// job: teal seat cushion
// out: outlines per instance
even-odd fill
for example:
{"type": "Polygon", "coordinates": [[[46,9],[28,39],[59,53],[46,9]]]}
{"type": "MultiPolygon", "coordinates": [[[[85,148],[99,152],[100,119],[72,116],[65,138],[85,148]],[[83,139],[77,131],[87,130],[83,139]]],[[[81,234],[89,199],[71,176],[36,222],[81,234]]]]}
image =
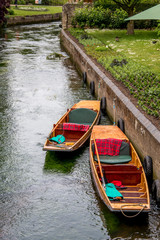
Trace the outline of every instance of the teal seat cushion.
{"type": "Polygon", "coordinates": [[[109,183],[107,184],[106,185],[106,195],[108,196],[109,200],[117,200],[117,198],[123,199],[123,195],[118,191],[113,183],[109,183]]]}
{"type": "Polygon", "coordinates": [[[84,108],[80,108],[72,110],[69,114],[69,121],[70,123],[74,123],[88,125],[92,125],[92,124],[95,119],[97,115],[98,114],[94,111],[90,109],[84,108]]]}
{"type": "Polygon", "coordinates": [[[65,141],[65,137],[62,135],[58,135],[55,137],[53,137],[48,140],[50,141],[57,142],[59,144],[63,143],[65,141]]]}
{"type": "MultiPolygon", "coordinates": [[[[99,155],[100,161],[101,163],[114,164],[118,164],[127,163],[131,161],[131,156],[129,155],[121,155],[115,156],[103,155],[99,155]]],[[[94,156],[94,160],[98,162],[97,156],[95,154],[94,156]]]]}

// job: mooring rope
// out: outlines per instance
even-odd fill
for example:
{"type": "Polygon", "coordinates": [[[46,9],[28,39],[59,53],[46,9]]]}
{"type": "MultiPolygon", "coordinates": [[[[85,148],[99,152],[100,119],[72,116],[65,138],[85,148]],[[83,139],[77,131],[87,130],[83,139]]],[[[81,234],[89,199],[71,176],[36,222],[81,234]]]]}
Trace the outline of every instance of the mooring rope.
{"type": "Polygon", "coordinates": [[[120,208],[121,212],[125,217],[129,218],[133,218],[137,216],[143,211],[146,206],[144,204],[144,206],[140,204],[134,205],[129,205],[125,204],[127,205],[122,205],[120,208]],[[122,208],[126,206],[142,206],[142,210],[141,208],[140,211],[134,215],[131,216],[127,215],[124,213],[122,208]]]}

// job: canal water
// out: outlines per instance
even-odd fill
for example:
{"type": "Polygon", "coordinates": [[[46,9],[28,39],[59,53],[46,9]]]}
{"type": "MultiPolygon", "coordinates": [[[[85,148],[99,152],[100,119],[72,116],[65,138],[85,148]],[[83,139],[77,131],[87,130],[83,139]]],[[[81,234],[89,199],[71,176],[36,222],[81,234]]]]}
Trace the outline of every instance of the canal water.
{"type": "MultiPolygon", "coordinates": [[[[67,109],[80,100],[87,99],[94,99],[76,71],[69,57],[60,45],[59,34],[60,30],[59,26],[59,22],[35,25],[17,26],[13,28],[8,28],[0,38],[0,139],[1,137],[0,152],[0,239],[5,240],[93,240],[120,239],[159,239],[160,235],[160,211],[155,207],[155,202],[151,199],[152,209],[148,216],[139,217],[132,220],[109,212],[99,199],[92,182],[89,163],[89,149],[88,144],[74,154],[63,154],[47,153],[42,151],[43,145],[52,127],[67,109]],[[61,58],[53,57],[54,52],[62,54],[61,58]]],[[[106,116],[102,116],[101,120],[101,124],[111,124],[109,120],[106,116]]]]}

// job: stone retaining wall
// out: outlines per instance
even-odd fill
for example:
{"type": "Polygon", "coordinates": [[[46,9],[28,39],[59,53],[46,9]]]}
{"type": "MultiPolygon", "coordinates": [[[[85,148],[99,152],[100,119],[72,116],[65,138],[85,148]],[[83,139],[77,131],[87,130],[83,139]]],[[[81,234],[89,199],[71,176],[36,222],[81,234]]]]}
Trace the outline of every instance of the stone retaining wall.
{"type": "Polygon", "coordinates": [[[107,104],[106,108],[108,116],[113,120],[114,113],[113,106],[113,101],[115,100],[116,109],[115,114],[116,121],[121,118],[124,120],[125,126],[125,133],[131,141],[136,149],[139,155],[142,159],[147,155],[151,156],[153,160],[153,164],[154,178],[160,178],[160,131],[147,119],[117,87],[92,61],[82,50],[67,34],[63,29],[61,32],[61,40],[62,44],[71,57],[76,67],[81,73],[86,72],[87,74],[87,83],[89,84],[94,80],[95,88],[95,93],[98,99],[102,99],[101,98],[106,96],[107,104]]]}
{"type": "Polygon", "coordinates": [[[67,28],[71,27],[71,25],[72,17],[74,16],[74,12],[76,8],[84,7],[82,6],[84,5],[76,4],[72,4],[66,3],[68,4],[63,5],[62,12],[62,28],[65,29],[69,29],[67,28]]]}
{"type": "Polygon", "coordinates": [[[57,21],[61,19],[62,15],[62,13],[58,13],[54,14],[48,14],[40,15],[36,15],[21,17],[19,16],[15,17],[11,17],[7,20],[7,24],[8,26],[15,25],[28,24],[35,23],[48,22],[53,21],[57,21]]]}

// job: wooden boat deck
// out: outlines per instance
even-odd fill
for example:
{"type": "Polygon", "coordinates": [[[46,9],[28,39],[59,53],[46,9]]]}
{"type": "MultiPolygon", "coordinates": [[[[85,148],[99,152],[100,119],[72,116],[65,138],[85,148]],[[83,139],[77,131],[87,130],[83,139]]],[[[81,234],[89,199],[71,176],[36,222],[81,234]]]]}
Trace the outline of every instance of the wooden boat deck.
{"type": "Polygon", "coordinates": [[[83,100],[75,104],[72,108],[72,109],[75,108],[88,108],[94,110],[100,110],[100,106],[99,101],[95,100],[83,100]]]}
{"type": "Polygon", "coordinates": [[[95,139],[106,139],[106,135],[108,139],[109,138],[121,139],[129,141],[129,140],[125,134],[121,131],[117,131],[117,129],[120,129],[116,126],[107,126],[107,128],[106,128],[102,125],[97,126],[99,127],[95,126],[92,132],[92,135],[94,135],[95,139]]]}

